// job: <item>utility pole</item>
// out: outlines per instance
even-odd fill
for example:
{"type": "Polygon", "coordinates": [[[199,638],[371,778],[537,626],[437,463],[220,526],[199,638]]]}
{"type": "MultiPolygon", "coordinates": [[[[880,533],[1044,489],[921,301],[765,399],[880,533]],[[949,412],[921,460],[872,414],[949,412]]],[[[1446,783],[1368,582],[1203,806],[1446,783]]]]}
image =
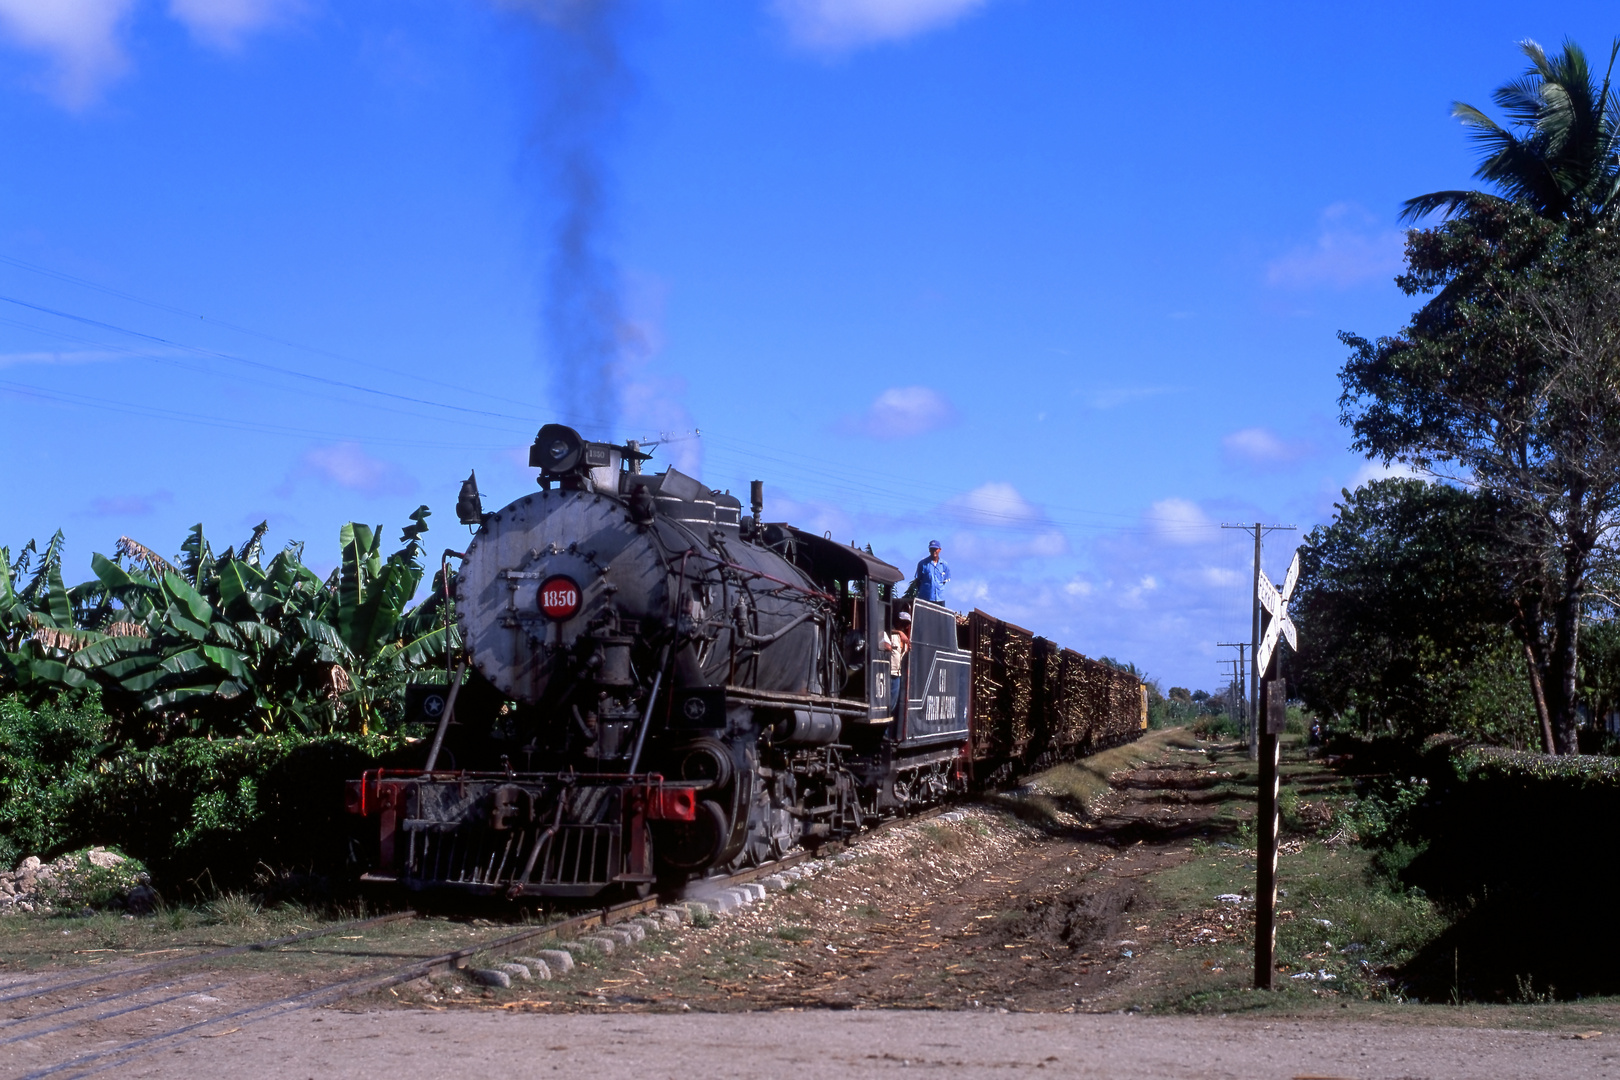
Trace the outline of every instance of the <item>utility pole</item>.
{"type": "Polygon", "coordinates": [[[1241,700],[1238,694],[1238,671],[1240,660],[1218,660],[1218,665],[1229,678],[1229,683],[1222,695],[1225,703],[1227,714],[1242,733],[1241,700]]]}
{"type": "Polygon", "coordinates": [[[1246,717],[1242,714],[1245,703],[1245,676],[1238,673],[1247,658],[1247,653],[1250,648],[1250,642],[1217,643],[1218,647],[1233,647],[1239,649],[1239,658],[1235,663],[1233,681],[1238,701],[1238,720],[1241,732],[1245,734],[1252,728],[1252,712],[1246,717]]]}
{"type": "Polygon", "coordinates": [[[1266,525],[1257,521],[1253,526],[1223,523],[1222,529],[1240,529],[1254,534],[1253,591],[1251,657],[1249,696],[1249,714],[1251,721],[1248,728],[1250,760],[1259,760],[1258,716],[1258,698],[1261,676],[1258,666],[1261,630],[1260,582],[1261,576],[1262,534],[1274,531],[1295,531],[1296,525],[1266,525]]]}

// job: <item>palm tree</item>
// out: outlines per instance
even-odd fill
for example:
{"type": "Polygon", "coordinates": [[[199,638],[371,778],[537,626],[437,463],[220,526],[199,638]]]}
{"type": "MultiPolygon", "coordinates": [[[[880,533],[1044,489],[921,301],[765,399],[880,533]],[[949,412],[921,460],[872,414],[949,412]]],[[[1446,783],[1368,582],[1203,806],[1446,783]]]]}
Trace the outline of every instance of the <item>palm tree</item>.
{"type": "Polygon", "coordinates": [[[1486,154],[1474,176],[1498,187],[1501,197],[1477,191],[1437,191],[1405,201],[1400,219],[1412,222],[1437,211],[1450,215],[1487,201],[1509,201],[1524,204],[1544,218],[1600,217],[1611,211],[1620,188],[1620,103],[1611,89],[1611,76],[1620,45],[1617,38],[1601,85],[1596,85],[1585,52],[1567,40],[1560,55],[1549,58],[1541,45],[1527,39],[1519,46],[1532,63],[1524,75],[1497,88],[1492,98],[1510,119],[1511,129],[1502,127],[1476,107],[1457,101],[1452,110],[1486,154]]]}

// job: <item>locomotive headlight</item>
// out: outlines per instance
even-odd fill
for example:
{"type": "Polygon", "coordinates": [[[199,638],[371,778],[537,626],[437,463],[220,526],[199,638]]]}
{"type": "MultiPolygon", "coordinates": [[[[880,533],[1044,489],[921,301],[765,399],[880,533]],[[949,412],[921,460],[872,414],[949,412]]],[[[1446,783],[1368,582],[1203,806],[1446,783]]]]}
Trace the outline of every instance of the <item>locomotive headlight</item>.
{"type": "Polygon", "coordinates": [[[547,424],[540,429],[530,450],[529,461],[530,466],[540,468],[548,475],[559,475],[571,472],[579,465],[585,444],[578,433],[563,424],[547,424]]]}

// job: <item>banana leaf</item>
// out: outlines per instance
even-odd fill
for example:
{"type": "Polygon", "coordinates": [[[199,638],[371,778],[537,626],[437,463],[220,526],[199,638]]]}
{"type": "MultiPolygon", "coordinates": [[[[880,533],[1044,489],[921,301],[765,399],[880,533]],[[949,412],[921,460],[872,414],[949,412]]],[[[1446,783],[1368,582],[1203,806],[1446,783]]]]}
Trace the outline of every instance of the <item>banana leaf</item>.
{"type": "Polygon", "coordinates": [[[164,574],[163,581],[165,590],[169,595],[185,604],[193,619],[206,625],[212,618],[215,612],[211,603],[189,582],[172,571],[164,574]]]}
{"type": "Polygon", "coordinates": [[[219,569],[219,596],[220,608],[229,613],[239,600],[245,600],[248,606],[257,612],[264,609],[253,603],[252,596],[261,594],[266,582],[265,575],[256,567],[238,560],[233,560],[219,569]]]}
{"type": "Polygon", "coordinates": [[[108,666],[129,654],[145,651],[151,647],[149,639],[133,636],[104,636],[99,640],[78,651],[72,658],[73,665],[88,670],[105,672],[108,666]]]}
{"type": "Polygon", "coordinates": [[[201,652],[213,663],[227,672],[236,680],[251,680],[251,674],[244,656],[239,651],[215,645],[202,645],[201,652]]]}
{"type": "Polygon", "coordinates": [[[209,656],[204,652],[205,647],[188,649],[171,654],[163,660],[160,666],[166,671],[177,674],[196,670],[208,667],[210,663],[209,656]]]}
{"type": "Polygon", "coordinates": [[[212,575],[215,561],[210,546],[205,538],[202,524],[198,523],[192,527],[186,540],[182,545],[182,567],[186,579],[199,588],[204,588],[207,581],[212,575]]]}
{"type": "Polygon", "coordinates": [[[165,625],[196,641],[203,641],[208,636],[208,626],[202,623],[195,622],[182,613],[181,607],[177,604],[171,603],[164,611],[162,620],[165,625]]]}

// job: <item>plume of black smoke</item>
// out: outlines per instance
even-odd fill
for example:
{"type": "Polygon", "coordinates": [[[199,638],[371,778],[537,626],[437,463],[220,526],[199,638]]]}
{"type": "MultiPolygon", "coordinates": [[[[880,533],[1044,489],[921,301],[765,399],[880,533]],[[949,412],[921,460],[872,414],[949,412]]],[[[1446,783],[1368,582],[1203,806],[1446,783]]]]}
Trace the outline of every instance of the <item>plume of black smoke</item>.
{"type": "Polygon", "coordinates": [[[531,21],[538,40],[539,117],[536,128],[537,154],[555,216],[550,223],[542,316],[559,415],[611,437],[621,412],[617,384],[626,323],[620,270],[608,249],[610,198],[607,150],[618,130],[631,85],[619,41],[628,0],[495,0],[498,6],[522,14],[531,21]]]}

